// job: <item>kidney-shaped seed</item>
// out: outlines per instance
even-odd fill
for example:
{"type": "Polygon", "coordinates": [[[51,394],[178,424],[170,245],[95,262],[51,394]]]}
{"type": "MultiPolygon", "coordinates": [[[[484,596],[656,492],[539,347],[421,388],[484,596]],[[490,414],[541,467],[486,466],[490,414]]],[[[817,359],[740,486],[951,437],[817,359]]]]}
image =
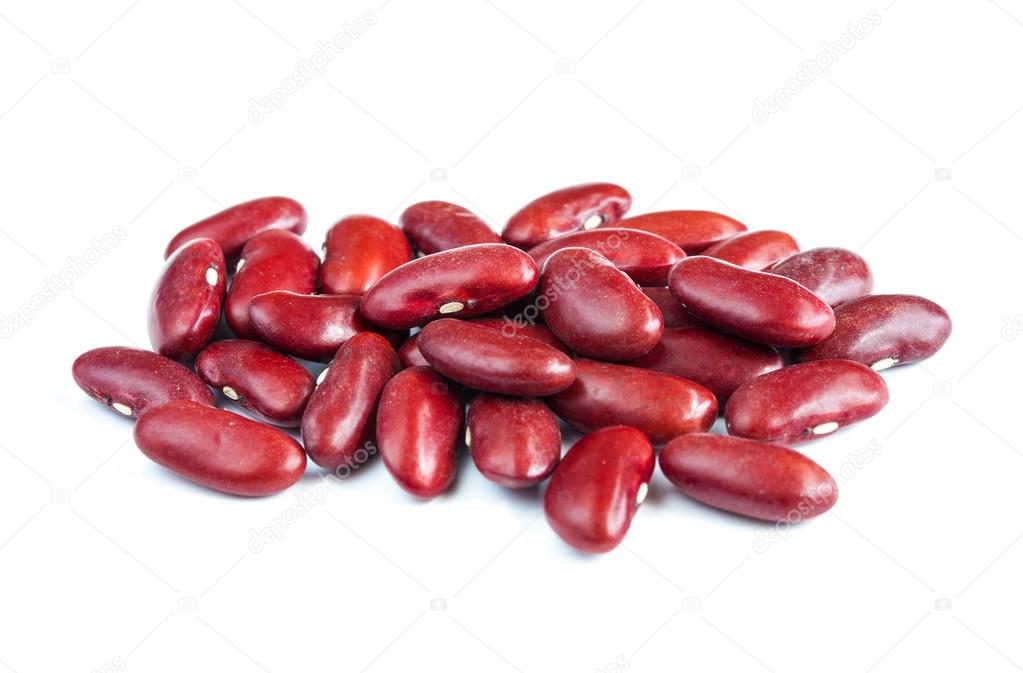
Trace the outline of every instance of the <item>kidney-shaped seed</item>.
{"type": "Polygon", "coordinates": [[[156,352],[173,359],[190,359],[212,338],[220,317],[225,288],[226,274],[225,260],[220,246],[211,239],[197,239],[182,246],[168,260],[151,296],[148,317],[148,328],[151,342],[156,352]]]}
{"type": "Polygon", "coordinates": [[[598,430],[583,437],[568,451],[554,472],[544,497],[544,511],[550,526],[567,543],[578,550],[589,553],[602,553],[612,550],[623,540],[640,505],[646,496],[655,461],[654,450],[645,436],[633,427],[613,426],[598,430]]]}
{"type": "Polygon", "coordinates": [[[402,214],[399,221],[401,228],[417,250],[427,255],[446,250],[469,245],[488,243],[501,243],[501,238],[486,223],[466,208],[452,203],[441,201],[426,201],[411,205],[402,214]]]}
{"type": "Polygon", "coordinates": [[[799,247],[794,238],[785,232],[770,230],[763,230],[743,233],[720,242],[704,250],[703,255],[719,259],[751,270],[762,271],[799,252],[799,247]]]}
{"type": "Polygon", "coordinates": [[[672,242],[684,250],[686,254],[698,254],[708,247],[746,231],[746,225],[726,215],[710,211],[692,210],[676,210],[647,213],[626,218],[615,224],[601,226],[611,226],[624,227],[646,231],[660,236],[672,242]]]}
{"type": "Polygon", "coordinates": [[[609,183],[590,183],[561,189],[542,196],[527,204],[510,218],[502,233],[502,238],[509,244],[526,249],[554,237],[581,229],[593,229],[604,223],[618,222],[631,205],[631,196],[623,187],[609,183]]]}
{"type": "Polygon", "coordinates": [[[801,284],[834,308],[847,302],[868,294],[874,285],[871,271],[865,260],[859,255],[851,251],[840,248],[816,248],[793,255],[770,268],[770,273],[787,277],[801,284]]]}
{"type": "Polygon", "coordinates": [[[563,235],[547,241],[529,249],[528,253],[540,269],[548,257],[558,250],[569,247],[580,247],[592,250],[600,254],[640,285],[665,285],[671,268],[679,260],[686,256],[682,249],[662,237],[641,230],[616,228],[602,228],[594,230],[581,231],[563,235]]]}
{"type": "Polygon", "coordinates": [[[412,252],[407,239],[400,229],[386,221],[376,217],[365,215],[353,215],[340,220],[329,229],[324,244],[324,260],[320,270],[320,286],[322,292],[330,294],[362,294],[384,274],[412,259],[412,252]]]}
{"type": "Polygon", "coordinates": [[[870,417],[879,412],[888,402],[888,390],[882,378],[867,366],[847,360],[822,360],[792,366],[763,375],[744,385],[734,392],[725,407],[725,421],[729,434],[761,441],[776,442],[790,442],[814,439],[829,435],[839,428],[870,417]]]}
{"type": "Polygon", "coordinates": [[[126,416],[139,417],[152,407],[174,400],[189,400],[211,406],[215,403],[211,391],[196,374],[179,363],[156,353],[128,347],[104,347],[88,351],[75,360],[72,370],[74,380],[87,395],[126,416]]]}
{"type": "Polygon", "coordinates": [[[213,215],[182,230],[170,241],[164,255],[165,259],[191,240],[202,238],[212,239],[220,245],[226,258],[233,259],[247,242],[259,234],[269,230],[280,229],[302,235],[307,225],[306,211],[298,202],[286,197],[265,197],[239,204],[213,215]]]}
{"type": "Polygon", "coordinates": [[[666,477],[686,495],[702,503],[740,515],[769,521],[795,523],[818,516],[829,510],[837,502],[838,486],[826,470],[802,454],[786,447],[722,435],[692,434],[676,438],[665,446],[659,455],[659,465],[666,477]]]}
{"type": "Polygon", "coordinates": [[[156,407],[140,419],[135,428],[134,435],[137,446],[150,459],[181,476],[203,486],[228,493],[246,496],[263,496],[281,491],[296,483],[305,471],[306,456],[299,444],[282,431],[230,412],[187,401],[175,401],[156,407]]]}
{"type": "Polygon", "coordinates": [[[559,462],[561,453],[561,435],[556,418],[547,406],[539,400],[480,394],[471,401],[468,408],[465,440],[475,465],[486,478],[508,488],[524,488],[541,482],[551,474],[559,462]]]}

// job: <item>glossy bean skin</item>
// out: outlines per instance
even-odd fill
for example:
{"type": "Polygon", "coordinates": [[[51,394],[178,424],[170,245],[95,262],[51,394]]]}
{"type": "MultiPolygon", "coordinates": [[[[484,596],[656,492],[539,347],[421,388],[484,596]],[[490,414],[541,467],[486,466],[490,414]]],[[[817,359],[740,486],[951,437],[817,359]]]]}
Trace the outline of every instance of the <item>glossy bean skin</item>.
{"type": "Polygon", "coordinates": [[[694,316],[722,330],[756,342],[778,347],[801,347],[821,342],[830,335],[836,325],[833,310],[821,299],[794,281],[781,276],[750,270],[712,258],[698,256],[680,260],[669,276],[669,286],[672,292],[694,316]]]}
{"type": "Polygon", "coordinates": [[[220,317],[226,282],[226,264],[220,245],[211,239],[197,239],[183,245],[169,258],[153,290],[148,313],[148,329],[151,343],[158,353],[175,360],[190,359],[212,338],[220,317]]]}
{"type": "Polygon", "coordinates": [[[873,287],[873,275],[867,263],[859,254],[840,248],[815,248],[794,255],[778,263],[769,269],[770,273],[787,277],[801,284],[834,308],[870,293],[873,287]]]}
{"type": "Polygon", "coordinates": [[[474,464],[486,478],[508,488],[525,488],[543,482],[554,470],[561,458],[561,436],[556,418],[544,403],[536,399],[514,398],[479,393],[470,403],[468,409],[466,439],[474,464]]]}
{"type": "Polygon", "coordinates": [[[415,248],[425,255],[468,245],[488,243],[501,243],[501,237],[482,220],[466,208],[452,203],[441,201],[426,201],[411,205],[401,214],[399,222],[402,230],[415,248]]]}
{"type": "Polygon", "coordinates": [[[701,253],[705,256],[716,258],[751,270],[762,271],[799,252],[799,246],[793,237],[784,232],[771,230],[762,230],[743,233],[720,242],[706,249],[701,253]]]}
{"type": "Polygon", "coordinates": [[[681,434],[707,431],[717,417],[718,405],[712,392],[697,383],[658,371],[585,359],[576,359],[576,381],[564,391],[545,399],[553,411],[572,426],[584,432],[612,425],[628,425],[641,431],[655,444],[661,444],[681,434]]]}
{"type": "Polygon", "coordinates": [[[932,356],[941,348],[950,336],[952,326],[950,318],[944,309],[932,301],[914,295],[871,295],[848,302],[836,310],[836,328],[828,339],[808,348],[794,352],[793,357],[799,362],[829,359],[847,359],[865,364],[879,371],[893,366],[919,362],[932,356]]]}
{"type": "Polygon", "coordinates": [[[589,183],[561,189],[542,196],[527,204],[509,219],[502,233],[503,241],[526,250],[554,237],[582,229],[592,229],[601,224],[618,222],[631,206],[631,195],[622,187],[609,183],[589,183]]]}
{"type": "Polygon", "coordinates": [[[632,366],[664,372],[698,383],[711,391],[717,399],[719,407],[723,407],[730,396],[737,388],[760,375],[780,369],[785,365],[780,353],[774,348],[722,333],[710,327],[693,326],[678,328],[667,328],[658,344],[652,351],[628,363],[632,366]]]}
{"type": "Polygon", "coordinates": [[[173,360],[153,352],[127,347],[104,347],[88,351],[77,358],[72,367],[73,379],[87,395],[126,416],[139,417],[154,407],[175,400],[189,400],[209,406],[215,404],[212,392],[195,373],[173,360]]]}
{"type": "Polygon", "coordinates": [[[791,442],[815,439],[830,434],[839,428],[870,417],[879,412],[888,402],[888,391],[884,380],[868,366],[847,360],[821,360],[791,366],[764,375],[740,387],[730,398],[725,408],[726,427],[731,435],[767,442],[791,442]]]}
{"type": "Polygon", "coordinates": [[[646,231],[660,236],[672,242],[684,250],[688,255],[699,254],[708,247],[747,231],[746,225],[726,215],[717,212],[696,210],[676,210],[646,213],[622,219],[616,224],[600,226],[613,226],[624,227],[646,231]]]}
{"type": "Polygon", "coordinates": [[[197,372],[207,384],[219,390],[244,409],[266,422],[285,427],[297,427],[310,396],[315,388],[315,380],[305,368],[294,360],[266,345],[255,341],[229,339],[212,343],[200,352],[195,362],[197,372]]]}
{"type": "Polygon", "coordinates": [[[363,332],[353,337],[342,346],[327,371],[325,377],[312,395],[301,422],[303,442],[310,458],[317,464],[327,469],[336,470],[344,466],[354,470],[358,465],[359,449],[366,451],[367,458],[375,452],[365,447],[374,438],[377,406],[384,387],[400,368],[396,354],[386,339],[372,332],[363,332]]]}
{"type": "Polygon", "coordinates": [[[605,553],[617,547],[624,538],[639,507],[646,495],[655,460],[654,450],[645,436],[633,427],[611,426],[588,434],[573,445],[555,470],[544,496],[544,512],[551,527],[564,541],[579,551],[590,553],[605,553]]]}
{"type": "Polygon", "coordinates": [[[418,347],[418,333],[412,335],[402,343],[397,352],[399,360],[403,368],[422,366],[429,366],[429,364],[423,356],[418,347]]]}
{"type": "Polygon", "coordinates": [[[230,412],[188,401],[174,401],[156,407],[139,419],[134,431],[135,443],[147,457],[182,477],[205,487],[232,494],[246,496],[265,496],[284,490],[297,482],[305,471],[306,456],[300,445],[282,431],[230,412]]]}
{"type": "Polygon", "coordinates": [[[580,247],[592,250],[600,254],[637,283],[643,285],[665,285],[671,268],[679,260],[686,256],[680,247],[659,236],[643,231],[613,227],[569,233],[544,242],[527,251],[541,270],[547,258],[558,250],[569,247],[580,247]]]}
{"type": "Polygon", "coordinates": [[[455,382],[483,391],[519,397],[538,397],[554,394],[567,388],[575,380],[575,364],[565,353],[528,336],[503,334],[500,330],[491,327],[453,319],[441,319],[427,324],[418,335],[417,346],[421,354],[434,369],[455,382]]]}
{"type": "Polygon", "coordinates": [[[300,235],[305,231],[307,224],[307,215],[301,204],[290,198],[274,196],[261,198],[238,204],[185,228],[174,237],[167,246],[164,257],[168,258],[178,249],[190,241],[201,238],[207,238],[218,242],[227,260],[233,260],[247,243],[258,234],[271,230],[286,230],[300,235]]]}
{"type": "Polygon", "coordinates": [[[422,325],[441,316],[465,318],[486,314],[525,296],[534,288],[538,275],[537,266],[525,252],[504,244],[480,244],[447,250],[413,260],[389,272],[370,288],[363,297],[359,310],[367,319],[380,326],[391,329],[404,329],[422,325]]]}
{"type": "Polygon", "coordinates": [[[376,437],[380,452],[387,469],[402,488],[419,498],[432,498],[446,491],[454,482],[458,441],[463,418],[463,408],[459,394],[453,385],[429,367],[413,367],[400,372],[388,381],[381,394],[376,421],[376,437]]]}
{"type": "Polygon", "coordinates": [[[469,319],[468,322],[500,330],[504,336],[511,336],[515,335],[526,336],[540,341],[551,347],[566,353],[570,350],[544,325],[539,323],[517,322],[510,318],[481,317],[469,319]]]}
{"type": "Polygon", "coordinates": [[[832,508],[838,498],[838,486],[826,470],[802,454],[786,447],[722,435],[692,434],[676,438],[665,446],[659,455],[659,465],[666,477],[687,496],[718,509],[761,520],[792,523],[816,517],[832,508]]]}
{"type": "Polygon", "coordinates": [[[249,314],[250,303],[255,296],[277,290],[286,290],[304,294],[312,294],[316,288],[316,278],[319,260],[315,253],[297,236],[289,232],[276,230],[260,234],[245,245],[226,296],[224,312],[228,324],[238,338],[258,339],[259,335],[252,324],[249,314]]]}
{"type": "Polygon", "coordinates": [[[642,291],[655,303],[662,314],[665,328],[703,326],[707,326],[688,311],[667,287],[641,287],[642,291]]]}
{"type": "Polygon", "coordinates": [[[604,360],[621,361],[632,359],[648,352],[656,345],[663,331],[663,318],[655,303],[626,275],[597,253],[583,248],[566,248],[553,253],[547,260],[540,278],[537,302],[545,323],[560,341],[579,354],[604,360]]]}
{"type": "Polygon", "coordinates": [[[320,271],[320,288],[324,294],[362,294],[386,273],[412,259],[412,251],[407,239],[400,229],[384,220],[369,215],[353,215],[340,220],[329,229],[323,246],[324,258],[320,271]]]}

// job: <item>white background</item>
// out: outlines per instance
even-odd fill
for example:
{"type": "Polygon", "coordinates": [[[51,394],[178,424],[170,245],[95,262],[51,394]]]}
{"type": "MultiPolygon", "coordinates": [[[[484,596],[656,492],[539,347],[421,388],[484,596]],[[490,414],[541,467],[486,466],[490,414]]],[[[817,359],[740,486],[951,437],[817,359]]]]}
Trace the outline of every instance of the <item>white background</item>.
{"type": "Polygon", "coordinates": [[[1016,1],[795,3],[725,2],[390,2],[278,3],[254,0],[173,3],[0,2],[0,308],[3,423],[0,427],[0,671],[406,671],[410,670],[565,671],[757,670],[794,671],[1014,670],[1023,667],[1020,633],[1023,479],[1021,412],[1023,177],[1023,3],[1016,1]],[[784,228],[808,247],[834,244],[861,251],[874,267],[878,291],[920,293],[947,307],[956,327],[944,351],[923,365],[886,372],[893,400],[879,417],[803,448],[841,479],[841,498],[832,513],[788,531],[714,512],[681,497],[659,475],[623,546],[603,557],[583,557],[563,545],[540,515],[541,492],[505,492],[463,461],[454,490],[428,504],[412,500],[375,461],[349,481],[321,483],[314,468],[294,490],[260,500],[236,499],[193,487],[144,459],[131,442],[132,424],[87,399],[72,383],[69,365],[79,352],[102,345],[148,345],[144,312],[165,244],[178,229],[227,205],[268,193],[294,196],[308,207],[312,245],[339,216],[363,211],[392,219],[413,201],[437,197],[469,205],[496,227],[525,201],[554,188],[591,180],[613,180],[633,191],[635,212],[673,208],[721,209],[758,228],[784,228]],[[368,9],[372,23],[325,67],[281,99],[274,90],[368,9]],[[754,104],[785,88],[808,60],[828,70],[791,85],[784,111],[754,120],[754,104]],[[835,50],[849,24],[863,19],[873,30],[835,50]],[[249,101],[273,95],[282,105],[258,119],[249,101]],[[250,532],[271,526],[280,536],[258,547],[250,532]]]}

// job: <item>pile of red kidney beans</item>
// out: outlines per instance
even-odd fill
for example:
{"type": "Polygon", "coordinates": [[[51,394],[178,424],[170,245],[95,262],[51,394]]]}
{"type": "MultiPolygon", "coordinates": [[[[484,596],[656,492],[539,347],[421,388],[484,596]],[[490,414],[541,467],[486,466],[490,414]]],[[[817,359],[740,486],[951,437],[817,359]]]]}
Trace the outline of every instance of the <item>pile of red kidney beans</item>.
{"type": "Polygon", "coordinates": [[[881,370],[930,358],[947,340],[952,326],[944,309],[917,295],[872,295],[872,271],[859,255],[839,247],[800,251],[794,238],[780,231],[752,231],[731,217],[709,211],[675,210],[626,217],[631,195],[617,184],[595,183],[561,189],[532,201],[510,218],[500,236],[466,208],[440,201],[416,203],[402,213],[399,227],[367,214],[345,217],[329,228],[321,259],[300,237],[308,221],[302,205],[285,197],[266,197],[237,205],[183,229],[170,241],[148,311],[153,352],[123,347],[97,348],[76,358],[73,378],[88,395],[137,422],[134,437],[143,454],[188,480],[227,493],[258,497],[284,490],[300,480],[308,460],[344,476],[379,454],[399,486],[423,499],[451,488],[463,440],[479,472],[506,488],[528,488],[549,479],[543,502],[549,524],[569,545],[587,552],[605,552],[620,544],[648,490],[655,463],[683,494],[708,505],[757,519],[791,523],[825,513],[837,500],[837,484],[821,466],[786,445],[818,438],[878,413],[889,400],[881,370]],[[586,434],[562,457],[558,418],[586,434]],[[216,408],[211,386],[256,419],[216,408]],[[318,380],[295,358],[330,363],[318,380]],[[236,338],[212,341],[222,315],[236,338]],[[707,433],[721,412],[729,435],[707,433]],[[300,429],[303,446],[275,426],[300,429]]]}

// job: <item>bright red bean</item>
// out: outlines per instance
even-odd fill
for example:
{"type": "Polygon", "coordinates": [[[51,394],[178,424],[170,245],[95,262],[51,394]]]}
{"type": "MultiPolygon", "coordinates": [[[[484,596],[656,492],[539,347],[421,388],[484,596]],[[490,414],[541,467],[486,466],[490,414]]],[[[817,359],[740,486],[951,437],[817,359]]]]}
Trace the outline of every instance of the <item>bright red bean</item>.
{"type": "Polygon", "coordinates": [[[556,252],[548,258],[541,276],[536,303],[546,324],[559,340],[581,355],[607,360],[629,360],[648,352],[656,345],[663,331],[663,318],[659,309],[630,278],[597,253],[583,248],[566,248],[556,252]]]}
{"type": "Polygon", "coordinates": [[[428,367],[414,367],[400,371],[386,384],[381,395],[376,420],[376,439],[385,465],[399,485],[411,494],[421,498],[432,498],[446,491],[454,481],[458,440],[463,418],[463,408],[459,394],[452,384],[428,367]]]}
{"type": "Polygon", "coordinates": [[[156,353],[128,347],[104,347],[88,351],[77,358],[72,367],[73,378],[80,388],[91,397],[125,416],[140,417],[151,408],[173,400],[189,400],[210,406],[215,402],[210,390],[196,374],[179,363],[156,353]]]}
{"type": "Polygon", "coordinates": [[[540,341],[556,349],[568,353],[568,349],[545,325],[537,323],[519,322],[507,317],[481,317],[468,320],[468,322],[489,327],[500,330],[504,336],[520,335],[529,337],[540,341]]]}
{"type": "Polygon", "coordinates": [[[656,304],[663,317],[665,328],[680,327],[706,326],[706,324],[696,318],[688,311],[667,287],[641,287],[642,291],[656,304]]]}
{"type": "Polygon", "coordinates": [[[793,523],[819,516],[830,509],[837,501],[838,487],[833,478],[820,466],[799,452],[781,446],[719,435],[692,434],[679,437],[668,443],[660,453],[659,464],[666,477],[686,495],[702,503],[727,511],[762,520],[793,523]]]}
{"type": "Polygon", "coordinates": [[[820,342],[830,335],[835,325],[834,313],[826,303],[796,282],[781,276],[750,270],[725,262],[707,257],[698,256],[680,260],[669,276],[669,288],[686,308],[698,318],[725,331],[760,343],[781,347],[800,347],[820,342]]]}
{"type": "Polygon", "coordinates": [[[148,318],[148,326],[151,343],[157,352],[172,359],[190,359],[212,338],[219,320],[225,291],[226,265],[222,250],[217,242],[210,239],[196,239],[182,246],[169,258],[151,296],[148,318]]]}
{"type": "Polygon", "coordinates": [[[150,459],[181,476],[200,485],[231,494],[247,496],[263,496],[281,491],[295,484],[305,471],[306,457],[300,445],[282,431],[229,412],[188,401],[174,401],[156,407],[140,419],[135,428],[134,437],[139,449],[150,459]]]}
{"type": "Polygon", "coordinates": [[[847,302],[870,293],[873,286],[873,279],[871,271],[865,260],[854,252],[840,248],[816,248],[793,255],[770,268],[770,273],[787,277],[801,284],[834,308],[847,302]]]}
{"type": "Polygon", "coordinates": [[[527,249],[551,238],[582,229],[592,229],[604,223],[618,222],[631,205],[631,196],[623,187],[608,183],[591,183],[566,188],[552,192],[534,200],[515,213],[508,221],[502,233],[502,239],[512,245],[527,249]]]}
{"type": "Polygon", "coordinates": [[[611,425],[626,425],[634,427],[645,433],[654,444],[661,444],[681,434],[707,431],[717,417],[718,405],[712,392],[696,383],[663,372],[578,358],[576,363],[576,381],[564,391],[545,399],[551,407],[564,420],[583,432],[611,425]]]}
{"type": "Polygon", "coordinates": [[[501,243],[501,237],[482,220],[469,210],[455,204],[442,201],[427,201],[411,205],[402,214],[399,221],[402,229],[415,248],[424,254],[430,254],[463,246],[486,243],[501,243]]]}
{"type": "Polygon", "coordinates": [[[462,318],[482,315],[506,305],[528,294],[536,284],[538,270],[530,257],[520,250],[504,244],[479,244],[440,252],[413,260],[389,272],[368,290],[362,300],[360,311],[371,322],[390,329],[406,329],[445,316],[462,318]]]}
{"type": "Polygon", "coordinates": [[[538,400],[479,394],[469,404],[467,416],[467,429],[465,438],[475,465],[486,478],[508,488],[524,488],[540,483],[552,473],[560,460],[561,450],[561,435],[556,418],[546,405],[538,400]]]}
{"type": "Polygon", "coordinates": [[[799,252],[799,246],[793,237],[784,232],[769,230],[745,232],[720,242],[704,250],[702,255],[719,259],[751,270],[762,271],[799,252]]]}
{"type": "Polygon", "coordinates": [[[794,359],[801,362],[828,359],[847,359],[865,364],[878,371],[894,366],[919,362],[932,356],[941,348],[950,336],[952,325],[947,312],[937,304],[921,297],[910,295],[870,295],[844,304],[835,311],[837,327],[827,339],[813,346],[794,353],[794,359]]]}
{"type": "Polygon", "coordinates": [[[698,254],[713,245],[746,231],[746,225],[726,215],[710,211],[690,210],[675,210],[642,214],[622,219],[616,224],[601,226],[613,226],[624,227],[646,231],[660,236],[672,242],[684,250],[686,254],[698,254]]]}
{"type": "Polygon", "coordinates": [[[324,260],[320,270],[320,287],[324,294],[362,294],[381,277],[393,269],[409,261],[413,255],[407,239],[400,229],[382,219],[366,215],[353,215],[340,220],[329,229],[324,244],[324,260]]]}
{"type": "Polygon", "coordinates": [[[306,212],[298,202],[286,197],[265,197],[238,204],[185,228],[170,241],[164,255],[165,259],[170,257],[178,248],[195,239],[206,238],[215,240],[222,248],[225,258],[232,259],[239,253],[247,242],[259,234],[271,230],[279,229],[301,234],[305,231],[307,220],[306,212]]]}
{"type": "Polygon", "coordinates": [[[847,425],[871,417],[880,411],[888,402],[888,391],[883,379],[869,367],[847,360],[823,360],[795,365],[763,375],[740,387],[730,398],[725,408],[725,419],[729,434],[762,441],[792,442],[819,438],[847,425]]]}
{"type": "Polygon", "coordinates": [[[671,268],[679,260],[686,256],[682,249],[662,237],[640,230],[610,227],[566,234],[544,242],[527,251],[541,270],[547,258],[558,250],[569,247],[580,247],[592,250],[600,254],[640,285],[665,285],[671,268]]]}
{"type": "Polygon", "coordinates": [[[645,436],[633,427],[613,426],[598,430],[583,437],[568,451],[554,472],[544,497],[544,509],[546,517],[553,530],[567,543],[578,550],[589,553],[602,553],[614,549],[623,540],[640,505],[646,496],[655,461],[654,450],[645,436]]]}

